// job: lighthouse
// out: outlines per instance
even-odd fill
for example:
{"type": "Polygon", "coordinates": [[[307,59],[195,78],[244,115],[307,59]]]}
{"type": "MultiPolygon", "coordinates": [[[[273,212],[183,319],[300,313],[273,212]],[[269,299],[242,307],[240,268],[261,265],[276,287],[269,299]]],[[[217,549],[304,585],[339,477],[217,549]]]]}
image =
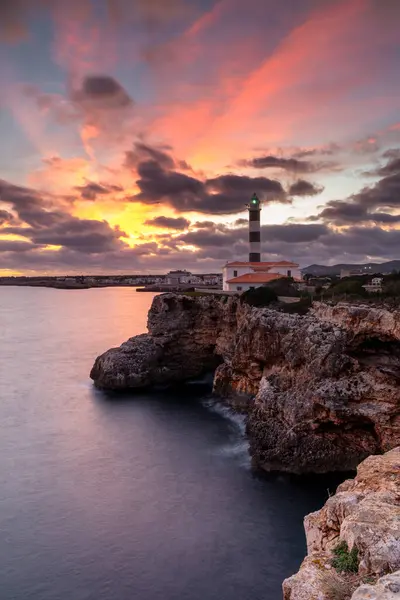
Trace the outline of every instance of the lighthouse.
{"type": "Polygon", "coordinates": [[[261,236],[260,215],[261,211],[260,202],[258,197],[255,193],[247,206],[249,214],[249,263],[259,263],[261,260],[261,236]]]}

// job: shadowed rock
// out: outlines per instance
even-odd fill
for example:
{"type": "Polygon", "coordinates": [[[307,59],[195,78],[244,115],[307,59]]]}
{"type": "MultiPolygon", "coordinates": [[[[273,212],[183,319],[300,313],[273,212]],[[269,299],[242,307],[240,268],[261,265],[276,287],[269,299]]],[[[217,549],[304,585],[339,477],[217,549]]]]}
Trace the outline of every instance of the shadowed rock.
{"type": "Polygon", "coordinates": [[[158,385],[166,385],[182,382],[202,375],[215,369],[220,360],[214,352],[216,340],[220,327],[221,304],[212,297],[195,298],[165,294],[154,298],[148,317],[148,333],[131,338],[120,346],[109,350],[97,358],[90,374],[97,387],[112,390],[138,389],[158,385]]]}

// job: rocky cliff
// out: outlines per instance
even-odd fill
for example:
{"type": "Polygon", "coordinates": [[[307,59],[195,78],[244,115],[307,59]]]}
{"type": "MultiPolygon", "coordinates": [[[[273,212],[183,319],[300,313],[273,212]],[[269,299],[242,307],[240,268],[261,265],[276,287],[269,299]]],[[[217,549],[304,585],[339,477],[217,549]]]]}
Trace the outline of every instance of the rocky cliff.
{"type": "Polygon", "coordinates": [[[353,469],[366,456],[389,450],[400,443],[400,312],[341,304],[334,307],[324,304],[316,304],[311,314],[304,316],[279,312],[266,308],[254,308],[233,297],[223,300],[211,296],[189,297],[166,294],[155,298],[149,314],[148,333],[131,339],[97,358],[90,376],[100,388],[131,389],[183,381],[215,369],[214,392],[229,399],[240,397],[247,399],[247,431],[254,464],[266,470],[282,470],[297,473],[353,469]]]}
{"type": "Polygon", "coordinates": [[[119,347],[110,349],[97,358],[90,374],[97,387],[114,390],[138,389],[151,386],[172,384],[195,378],[207,372],[213,371],[220,362],[220,358],[214,353],[224,306],[212,296],[196,298],[171,294],[155,296],[148,315],[148,333],[131,338],[119,347]]]}
{"type": "Polygon", "coordinates": [[[298,573],[283,582],[283,600],[331,600],[336,598],[346,600],[354,591],[353,600],[387,600],[400,597],[400,446],[383,455],[369,457],[359,465],[355,479],[346,481],[340,485],[335,495],[328,500],[322,509],[305,517],[304,523],[307,542],[308,555],[302,564],[298,573]],[[334,552],[345,541],[349,557],[353,551],[352,574],[346,572],[346,562],[341,562],[335,569],[334,552]]]}

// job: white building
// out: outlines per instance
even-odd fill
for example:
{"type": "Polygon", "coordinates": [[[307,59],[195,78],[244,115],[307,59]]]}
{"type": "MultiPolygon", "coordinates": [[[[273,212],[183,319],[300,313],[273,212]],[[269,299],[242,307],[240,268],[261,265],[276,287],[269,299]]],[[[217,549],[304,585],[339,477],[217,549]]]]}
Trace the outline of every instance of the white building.
{"type": "Polygon", "coordinates": [[[362,286],[367,292],[374,293],[378,293],[382,291],[382,284],[383,278],[377,277],[375,277],[368,283],[362,286]]]}
{"type": "Polygon", "coordinates": [[[264,262],[246,262],[235,261],[226,264],[223,268],[223,290],[228,291],[243,292],[249,289],[259,287],[278,279],[287,277],[291,277],[296,281],[302,280],[299,264],[288,261],[264,262]]]}

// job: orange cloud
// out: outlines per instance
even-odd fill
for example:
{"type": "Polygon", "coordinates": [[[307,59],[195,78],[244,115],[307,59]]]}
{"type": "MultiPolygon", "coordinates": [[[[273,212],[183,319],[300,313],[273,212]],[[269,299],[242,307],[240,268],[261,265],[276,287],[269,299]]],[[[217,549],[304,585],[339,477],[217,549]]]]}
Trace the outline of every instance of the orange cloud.
{"type": "MultiPolygon", "coordinates": [[[[215,78],[197,86],[186,81],[186,58],[173,64],[177,71],[174,81],[184,81],[175,88],[174,103],[164,107],[164,115],[153,123],[152,130],[168,140],[198,168],[219,169],[255,146],[269,144],[286,144],[296,138],[308,140],[311,146],[316,135],[329,135],[336,120],[335,111],[340,109],[340,122],[334,126],[337,134],[347,134],[349,126],[357,136],[360,111],[367,112],[377,99],[373,94],[363,101],[351,97],[352,92],[366,85],[371,85],[381,72],[381,59],[372,52],[370,42],[371,36],[381,45],[397,35],[392,27],[380,32],[374,31],[375,7],[373,0],[343,0],[339,2],[320,5],[302,24],[290,31],[284,39],[261,60],[257,61],[259,40],[255,37],[242,37],[238,43],[229,45],[229,53],[223,55],[214,34],[208,40],[209,30],[217,23],[219,28],[223,27],[227,7],[232,7],[232,2],[223,1],[208,15],[195,24],[176,44],[175,55],[180,53],[193,61],[199,46],[202,53],[202,68],[209,64],[208,72],[217,73],[215,78]],[[187,39],[190,39],[189,51],[185,52],[187,39]]],[[[388,99],[386,108],[394,103],[393,99],[388,99]]]]}

